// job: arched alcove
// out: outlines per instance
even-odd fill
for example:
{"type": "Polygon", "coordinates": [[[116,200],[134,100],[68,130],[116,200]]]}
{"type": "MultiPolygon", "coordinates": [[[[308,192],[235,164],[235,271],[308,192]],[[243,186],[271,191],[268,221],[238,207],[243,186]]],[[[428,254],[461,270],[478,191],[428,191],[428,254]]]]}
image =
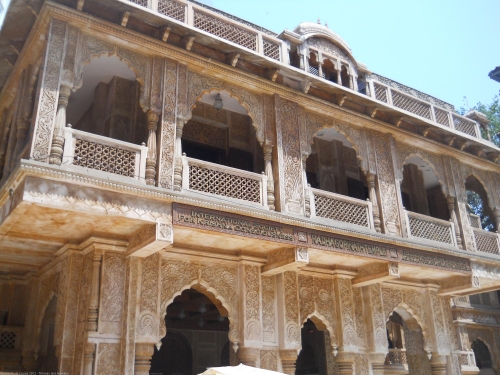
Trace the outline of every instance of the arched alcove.
{"type": "MultiPolygon", "coordinates": [[[[471,347],[474,353],[476,364],[476,366],[481,370],[478,374],[485,375],[487,374],[491,372],[485,371],[493,368],[493,364],[490,351],[487,345],[480,339],[475,339],[472,344],[471,347]]],[[[490,373],[493,374],[493,371],[490,373]]]]}
{"type": "Polygon", "coordinates": [[[327,59],[324,59],[322,67],[323,71],[324,78],[332,82],[337,83],[338,83],[337,75],[337,71],[334,64],[330,59],[326,58],[327,59]]]}
{"type": "Polygon", "coordinates": [[[165,323],[167,335],[161,340],[162,345],[159,350],[155,349],[152,360],[150,374],[160,373],[165,374],[177,373],[185,375],[193,375],[203,372],[209,367],[228,365],[221,362],[230,359],[230,347],[228,339],[229,325],[228,312],[220,302],[210,293],[200,286],[195,286],[185,290],[172,301],[166,308],[165,323]]]}
{"type": "Polygon", "coordinates": [[[131,143],[140,144],[147,141],[147,118],[139,104],[141,87],[133,70],[123,61],[116,56],[105,55],[100,57],[91,59],[89,63],[83,67],[82,86],[70,95],[67,110],[67,123],[71,124],[73,128],[95,134],[131,143]]]}
{"type": "Polygon", "coordinates": [[[191,118],[184,126],[182,136],[182,150],[188,157],[252,172],[259,173],[264,170],[262,149],[257,139],[252,119],[243,105],[227,91],[211,91],[202,95],[193,109],[191,118]],[[222,107],[216,108],[216,100],[222,107]]]}
{"type": "Polygon", "coordinates": [[[320,330],[310,318],[303,325],[301,332],[301,349],[297,358],[295,375],[308,375],[312,374],[327,375],[327,363],[325,343],[324,330],[320,330]]]}
{"type": "Polygon", "coordinates": [[[40,340],[40,350],[38,354],[38,371],[43,372],[57,372],[58,368],[58,360],[56,356],[56,348],[54,344],[55,325],[56,317],[57,301],[58,299],[56,295],[53,295],[45,310],[41,325],[40,340]]]}
{"type": "Polygon", "coordinates": [[[465,186],[467,197],[468,212],[473,215],[469,216],[470,224],[474,227],[490,231],[494,231],[496,227],[490,206],[489,204],[487,192],[482,182],[478,178],[473,175],[469,175],[465,182],[465,186]]]}
{"type": "Polygon", "coordinates": [[[403,168],[403,179],[401,183],[401,193],[403,204],[406,210],[444,220],[450,220],[448,208],[442,187],[433,169],[429,163],[418,156],[413,155],[406,158],[403,168]]]}
{"type": "Polygon", "coordinates": [[[369,195],[364,172],[360,167],[358,156],[350,141],[343,135],[333,128],[328,128],[317,131],[313,138],[312,152],[307,159],[305,168],[307,180],[311,187],[363,200],[367,199],[369,195]]]}

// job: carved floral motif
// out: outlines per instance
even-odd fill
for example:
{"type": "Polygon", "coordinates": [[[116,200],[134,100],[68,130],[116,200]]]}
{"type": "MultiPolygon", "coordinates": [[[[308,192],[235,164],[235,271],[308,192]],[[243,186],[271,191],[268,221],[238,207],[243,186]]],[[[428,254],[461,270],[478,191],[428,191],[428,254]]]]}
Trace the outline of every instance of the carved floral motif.
{"type": "Polygon", "coordinates": [[[259,280],[260,276],[260,271],[258,266],[245,265],[245,313],[245,339],[252,341],[260,341],[261,335],[260,306],[260,284],[259,280]]]}
{"type": "Polygon", "coordinates": [[[336,281],[338,281],[341,305],[340,308],[342,321],[343,341],[343,345],[354,346],[358,343],[356,330],[355,326],[355,322],[354,307],[352,299],[351,280],[344,278],[340,278],[336,281]]]}
{"type": "Polygon", "coordinates": [[[96,375],[120,375],[120,357],[119,344],[105,343],[100,343],[98,346],[97,364],[96,375]]]}
{"type": "Polygon", "coordinates": [[[297,283],[297,276],[295,272],[288,271],[283,274],[284,283],[285,305],[285,341],[289,344],[299,344],[301,339],[300,335],[299,316],[297,293],[298,284],[297,283]]]}
{"type": "Polygon", "coordinates": [[[261,350],[260,353],[260,368],[273,371],[277,371],[278,369],[278,358],[277,351],[271,350],[261,350]]]}
{"type": "Polygon", "coordinates": [[[109,252],[105,254],[103,263],[102,292],[100,315],[100,322],[103,324],[99,326],[99,331],[106,333],[120,333],[122,314],[123,316],[125,284],[125,271],[126,267],[125,256],[121,254],[109,252]]]}
{"type": "Polygon", "coordinates": [[[262,286],[262,316],[263,338],[264,342],[269,342],[273,343],[276,342],[276,324],[275,301],[275,290],[276,280],[275,276],[262,276],[261,280],[262,286]]]}

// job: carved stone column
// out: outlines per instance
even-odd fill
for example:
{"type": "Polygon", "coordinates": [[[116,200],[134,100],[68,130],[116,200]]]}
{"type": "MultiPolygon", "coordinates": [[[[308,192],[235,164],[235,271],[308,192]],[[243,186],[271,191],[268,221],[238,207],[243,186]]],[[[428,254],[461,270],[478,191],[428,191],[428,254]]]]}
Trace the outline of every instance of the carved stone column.
{"type": "Polygon", "coordinates": [[[149,375],[150,368],[151,364],[151,359],[154,352],[154,343],[135,343],[135,348],[134,375],[149,375]]]}
{"type": "Polygon", "coordinates": [[[456,214],[455,207],[455,197],[449,195],[446,197],[447,205],[449,210],[450,218],[454,225],[455,234],[456,238],[457,246],[461,249],[463,248],[461,236],[461,232],[460,228],[456,214]]]}
{"type": "Polygon", "coordinates": [[[93,371],[95,355],[96,345],[92,343],[87,343],[86,345],[85,343],[84,358],[84,375],[92,375],[93,371]]]}
{"type": "Polygon", "coordinates": [[[339,69],[337,71],[337,83],[338,85],[342,85],[341,70],[341,68],[339,64],[339,69]]]}
{"type": "Polygon", "coordinates": [[[339,353],[338,357],[337,358],[337,362],[339,371],[339,375],[354,375],[354,356],[350,353],[339,353]]]}
{"type": "Polygon", "coordinates": [[[265,168],[265,173],[267,177],[267,202],[270,210],[275,210],[274,184],[274,181],[272,165],[272,154],[273,146],[270,144],[264,144],[263,147],[264,158],[265,168]]]}
{"type": "Polygon", "coordinates": [[[492,213],[493,213],[495,223],[495,227],[497,232],[500,232],[500,209],[498,208],[494,208],[492,213]]]}
{"type": "Polygon", "coordinates": [[[298,355],[298,351],[296,350],[280,350],[279,353],[281,361],[282,367],[282,372],[289,375],[294,375],[295,373],[296,366],[296,362],[298,355]]]}
{"type": "Polygon", "coordinates": [[[58,105],[53,134],[50,153],[49,162],[51,164],[60,165],[62,160],[64,140],[64,131],[66,124],[66,109],[68,104],[69,98],[71,91],[71,87],[63,84],[60,88],[59,95],[58,105]]]}
{"type": "Polygon", "coordinates": [[[431,361],[431,367],[432,375],[446,375],[447,373],[447,361],[445,356],[441,355],[433,355],[431,361]]]}
{"type": "Polygon", "coordinates": [[[307,158],[310,156],[306,154],[302,154],[302,165],[303,177],[304,183],[307,183],[307,188],[305,189],[304,196],[304,206],[305,216],[307,217],[311,217],[311,207],[310,194],[309,189],[311,186],[307,181],[306,168],[307,158]]]}
{"type": "Polygon", "coordinates": [[[384,366],[386,355],[387,354],[381,353],[372,353],[368,356],[370,356],[370,360],[372,368],[373,375],[384,375],[384,371],[385,367],[384,366]]]}
{"type": "Polygon", "coordinates": [[[180,191],[182,187],[182,138],[183,128],[186,122],[186,121],[182,119],[178,119],[176,126],[176,136],[174,150],[175,157],[174,166],[174,190],[180,191]]]}
{"type": "Polygon", "coordinates": [[[87,323],[87,331],[97,332],[97,325],[98,317],[99,301],[99,297],[100,277],[102,257],[102,253],[95,252],[93,259],[93,267],[91,284],[88,316],[87,323]]]}
{"type": "Polygon", "coordinates": [[[239,362],[243,364],[248,366],[257,367],[257,363],[260,355],[260,349],[256,348],[252,348],[240,347],[238,350],[238,358],[239,362]]]}
{"type": "Polygon", "coordinates": [[[375,188],[375,181],[376,175],[373,173],[367,173],[366,178],[368,186],[369,192],[370,201],[372,202],[373,216],[374,226],[376,231],[380,233],[381,231],[381,226],[379,206],[378,204],[377,195],[375,188]]]}
{"type": "Polygon", "coordinates": [[[145,170],[146,183],[149,185],[155,185],[156,171],[157,147],[157,129],[158,125],[159,113],[149,110],[147,114],[148,120],[148,131],[149,131],[147,144],[148,150],[146,162],[146,172],[145,170]]]}

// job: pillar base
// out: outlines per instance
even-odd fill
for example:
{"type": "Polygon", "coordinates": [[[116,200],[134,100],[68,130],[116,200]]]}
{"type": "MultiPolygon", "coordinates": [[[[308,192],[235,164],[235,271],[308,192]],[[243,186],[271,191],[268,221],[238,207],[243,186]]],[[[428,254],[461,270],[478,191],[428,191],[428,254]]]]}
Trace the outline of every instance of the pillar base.
{"type": "Polygon", "coordinates": [[[155,343],[135,343],[135,352],[134,375],[149,375],[151,364],[151,358],[154,353],[154,349],[155,343]]]}
{"type": "Polygon", "coordinates": [[[282,367],[282,372],[289,375],[293,375],[295,374],[296,362],[298,356],[298,352],[299,351],[291,349],[293,350],[281,350],[279,351],[282,367]]]}
{"type": "Polygon", "coordinates": [[[256,348],[242,347],[240,347],[237,353],[238,359],[240,363],[248,366],[257,367],[258,360],[260,355],[260,349],[256,348]]]}

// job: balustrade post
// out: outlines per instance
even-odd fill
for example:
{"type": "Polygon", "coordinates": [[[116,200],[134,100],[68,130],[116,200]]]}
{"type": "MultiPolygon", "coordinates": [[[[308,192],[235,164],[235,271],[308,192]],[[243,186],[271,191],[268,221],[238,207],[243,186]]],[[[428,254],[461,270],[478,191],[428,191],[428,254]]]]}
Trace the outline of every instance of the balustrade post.
{"type": "Polygon", "coordinates": [[[500,233],[500,209],[498,208],[494,208],[492,213],[493,213],[494,218],[495,222],[495,230],[500,233]]]}
{"type": "Polygon", "coordinates": [[[311,217],[311,206],[309,189],[311,186],[307,183],[306,164],[307,158],[310,156],[306,154],[302,154],[302,164],[303,180],[307,187],[307,188],[304,189],[304,195],[305,215],[307,217],[311,217]]]}
{"type": "Polygon", "coordinates": [[[146,184],[151,185],[155,185],[156,172],[157,146],[157,128],[159,116],[159,113],[149,110],[147,114],[148,120],[148,131],[149,131],[147,143],[148,150],[147,154],[145,175],[146,179],[146,184]]]}
{"type": "Polygon", "coordinates": [[[87,325],[87,331],[91,331],[96,332],[97,330],[98,315],[99,305],[99,296],[100,276],[102,257],[102,253],[94,253],[93,262],[93,270],[92,275],[90,296],[88,316],[87,325]]]}
{"type": "Polygon", "coordinates": [[[174,148],[175,161],[174,168],[174,190],[179,191],[182,189],[182,171],[183,167],[182,162],[182,138],[183,128],[186,122],[184,119],[178,119],[176,125],[176,136],[174,148]]]}
{"type": "Polygon", "coordinates": [[[459,249],[463,249],[462,241],[461,237],[461,233],[455,210],[455,198],[450,195],[446,197],[446,199],[450,216],[450,220],[453,222],[454,226],[456,241],[457,245],[459,249]]]}
{"type": "Polygon", "coordinates": [[[58,105],[52,140],[49,161],[50,164],[60,165],[62,161],[63,152],[64,136],[64,131],[66,124],[66,109],[68,104],[69,98],[71,91],[71,87],[63,84],[60,88],[59,94],[58,105]]]}
{"type": "Polygon", "coordinates": [[[263,144],[263,148],[265,167],[265,174],[267,178],[267,202],[269,209],[274,211],[275,209],[274,183],[273,177],[272,160],[272,152],[273,146],[270,144],[263,144]]]}
{"type": "Polygon", "coordinates": [[[381,227],[380,214],[375,186],[375,179],[376,175],[373,173],[368,173],[366,176],[369,192],[370,201],[372,202],[373,218],[374,226],[376,231],[380,233],[381,231],[381,227]]]}
{"type": "Polygon", "coordinates": [[[339,63],[339,69],[337,71],[337,84],[342,86],[341,70],[341,66],[339,63]]]}
{"type": "Polygon", "coordinates": [[[86,345],[85,343],[84,356],[84,375],[92,375],[93,371],[93,367],[94,361],[95,356],[96,344],[92,343],[87,343],[86,345]]]}

